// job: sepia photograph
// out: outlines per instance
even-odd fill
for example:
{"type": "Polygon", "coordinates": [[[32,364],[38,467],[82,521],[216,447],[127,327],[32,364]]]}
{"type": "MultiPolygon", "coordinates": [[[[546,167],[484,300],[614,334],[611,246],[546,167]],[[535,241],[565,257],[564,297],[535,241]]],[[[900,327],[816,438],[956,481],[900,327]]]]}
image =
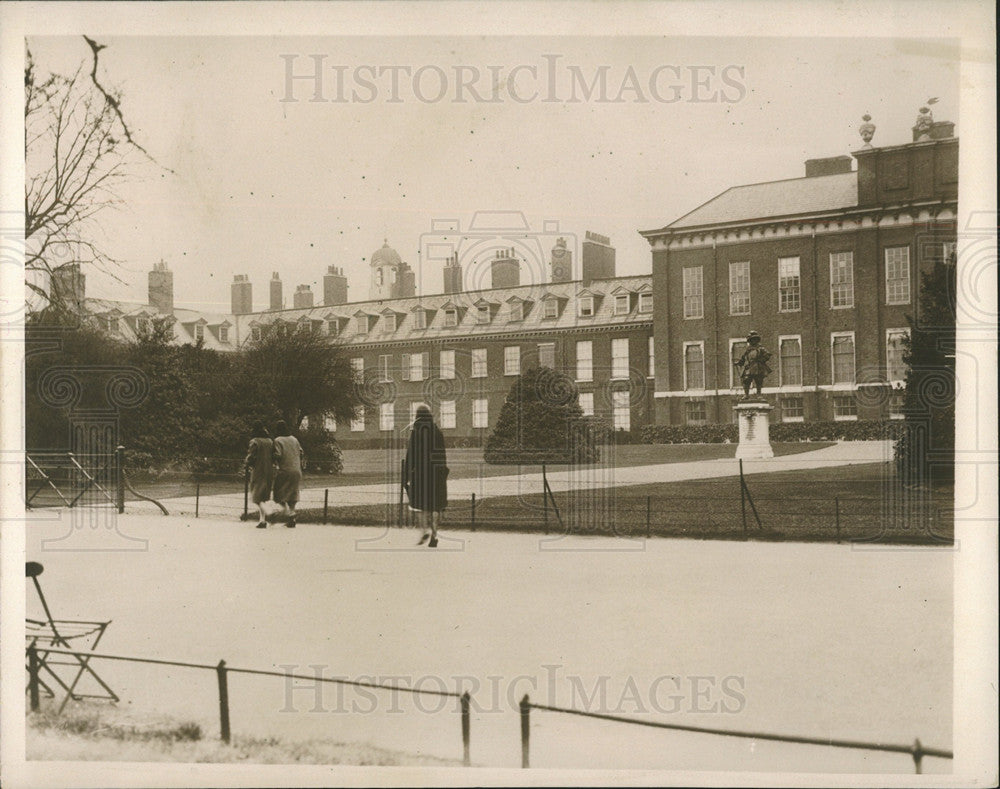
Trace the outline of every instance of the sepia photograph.
{"type": "Polygon", "coordinates": [[[995,8],[988,2],[858,3],[294,3],[3,3],[0,191],[2,420],[2,783],[12,787],[110,786],[615,785],[989,786],[997,783],[996,242],[995,8]]]}

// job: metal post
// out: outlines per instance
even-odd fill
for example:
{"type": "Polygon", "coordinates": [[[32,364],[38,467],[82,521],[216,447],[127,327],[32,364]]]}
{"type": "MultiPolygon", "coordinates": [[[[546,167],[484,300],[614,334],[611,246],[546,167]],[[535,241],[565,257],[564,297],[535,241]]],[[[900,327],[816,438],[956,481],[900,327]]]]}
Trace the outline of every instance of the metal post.
{"type": "Polygon", "coordinates": [[[530,701],[527,693],[520,702],[521,737],[522,753],[522,768],[529,768],[529,747],[530,725],[530,701]]]}
{"type": "Polygon", "coordinates": [[[745,485],[743,475],[743,462],[741,458],[739,462],[740,480],[741,504],[741,513],[744,539],[747,539],[746,503],[745,498],[745,485]]]}
{"type": "Polygon", "coordinates": [[[836,535],[838,545],[841,541],[840,509],[839,506],[839,495],[835,499],[835,507],[836,529],[836,535]]]}
{"type": "Polygon", "coordinates": [[[404,511],[404,486],[405,478],[404,474],[405,462],[405,458],[402,458],[400,462],[400,483],[398,503],[398,524],[399,528],[403,528],[406,525],[404,511]]]}
{"type": "Polygon", "coordinates": [[[548,493],[546,469],[546,465],[542,464],[543,484],[543,515],[544,533],[548,535],[548,493]]]}
{"type": "Polygon", "coordinates": [[[248,502],[249,500],[250,469],[245,469],[244,476],[244,510],[241,520],[245,520],[249,518],[248,502]]]}
{"type": "Polygon", "coordinates": [[[27,649],[29,668],[29,687],[30,707],[31,711],[39,711],[39,662],[36,647],[32,643],[27,649]]]}
{"type": "Polygon", "coordinates": [[[225,660],[221,660],[216,668],[217,672],[219,692],[220,718],[221,738],[227,745],[230,741],[230,729],[227,672],[225,660]]]}
{"type": "Polygon", "coordinates": [[[328,507],[329,489],[325,489],[324,494],[323,520],[323,524],[327,524],[328,514],[328,507]]]}
{"type": "Polygon", "coordinates": [[[195,517],[197,518],[199,517],[200,497],[200,483],[196,483],[196,506],[195,517]]]}
{"type": "Polygon", "coordinates": [[[116,486],[117,510],[119,514],[124,513],[125,491],[124,446],[118,445],[115,451],[116,469],[116,486]]]}
{"type": "Polygon", "coordinates": [[[460,699],[461,705],[461,720],[463,744],[463,765],[467,767],[471,766],[470,753],[470,695],[467,691],[462,694],[460,699]]]}
{"type": "Polygon", "coordinates": [[[922,764],[923,752],[922,745],[918,737],[914,742],[912,750],[912,755],[914,762],[916,774],[922,774],[922,764]]]}
{"type": "Polygon", "coordinates": [[[646,496],[646,536],[648,539],[651,535],[651,496],[646,496]]]}
{"type": "Polygon", "coordinates": [[[473,492],[471,495],[471,530],[474,531],[476,530],[475,518],[476,512],[476,494],[473,492]]]}

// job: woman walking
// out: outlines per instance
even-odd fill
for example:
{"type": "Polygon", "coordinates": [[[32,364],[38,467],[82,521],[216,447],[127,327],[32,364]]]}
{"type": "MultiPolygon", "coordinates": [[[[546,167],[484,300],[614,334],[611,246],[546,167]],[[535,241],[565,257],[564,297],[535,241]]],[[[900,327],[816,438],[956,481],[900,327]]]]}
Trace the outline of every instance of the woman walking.
{"type": "Polygon", "coordinates": [[[263,502],[270,499],[273,480],[273,457],[274,445],[266,429],[261,421],[256,421],[252,427],[248,453],[244,462],[244,469],[250,473],[249,487],[253,502],[258,506],[260,518],[257,528],[266,528],[267,524],[263,502]]]}
{"type": "Polygon", "coordinates": [[[403,472],[405,488],[412,508],[421,512],[423,523],[423,533],[418,544],[428,543],[429,548],[438,547],[437,533],[441,512],[447,507],[447,491],[446,484],[448,472],[444,439],[440,429],[434,424],[431,412],[427,406],[421,405],[417,410],[407,449],[403,472]]]}
{"type": "Polygon", "coordinates": [[[298,440],[291,434],[286,422],[280,420],[275,424],[274,457],[276,468],[273,492],[274,501],[281,506],[288,519],[286,526],[293,529],[296,525],[295,506],[299,499],[299,489],[304,461],[304,453],[298,440]]]}

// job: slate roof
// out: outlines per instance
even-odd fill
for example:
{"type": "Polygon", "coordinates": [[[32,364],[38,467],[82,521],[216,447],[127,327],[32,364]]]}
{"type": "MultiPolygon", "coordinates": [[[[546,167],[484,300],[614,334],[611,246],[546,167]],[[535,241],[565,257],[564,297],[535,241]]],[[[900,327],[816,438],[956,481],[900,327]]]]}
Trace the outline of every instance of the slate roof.
{"type": "Polygon", "coordinates": [[[755,220],[826,212],[846,209],[857,205],[857,172],[850,172],[823,176],[807,177],[744,185],[732,187],[659,230],[643,231],[643,235],[651,235],[664,231],[734,223],[755,220]]]}
{"type": "MultiPolygon", "coordinates": [[[[473,337],[529,332],[543,333],[595,327],[612,328],[652,322],[652,312],[639,313],[637,293],[651,289],[651,275],[636,275],[592,281],[585,287],[581,281],[535,284],[516,287],[395,299],[373,300],[234,315],[179,308],[173,310],[175,344],[195,343],[195,324],[204,321],[204,347],[231,352],[252,336],[252,328],[280,321],[295,325],[310,322],[315,329],[327,334],[326,322],[335,319],[338,323],[338,341],[348,345],[363,345],[430,340],[456,341],[473,337]],[[634,294],[628,314],[615,314],[615,293],[623,290],[634,294]],[[580,294],[594,296],[594,315],[582,318],[577,312],[577,298],[580,294]],[[544,302],[556,299],[559,307],[557,317],[545,318],[544,302]],[[481,323],[477,304],[485,302],[491,306],[489,323],[481,323]],[[455,326],[446,326],[446,308],[456,309],[458,322],[455,326]],[[522,302],[522,317],[517,321],[511,311],[512,302],[522,302]],[[417,312],[426,309],[426,328],[417,328],[417,312]],[[218,327],[228,324],[228,342],[220,342],[218,327]],[[368,317],[369,331],[359,331],[358,315],[368,317]],[[394,314],[396,326],[393,330],[385,318],[394,314]]],[[[115,336],[126,342],[136,337],[139,316],[158,317],[156,310],[146,304],[87,298],[84,307],[97,319],[117,309],[121,314],[115,336]]]]}
{"type": "MultiPolygon", "coordinates": [[[[236,349],[236,339],[234,335],[237,316],[176,307],[173,311],[174,323],[173,327],[175,343],[181,345],[195,342],[195,324],[204,321],[203,340],[204,347],[224,351],[231,351],[236,349]],[[227,342],[221,342],[219,328],[225,325],[228,329],[227,342]]],[[[106,325],[102,327],[118,339],[128,342],[134,340],[138,333],[138,319],[142,317],[154,318],[163,317],[154,307],[141,303],[92,298],[85,298],[84,309],[98,321],[116,311],[118,312],[118,330],[112,333],[106,325]]]]}
{"type": "Polygon", "coordinates": [[[325,320],[330,314],[342,317],[339,341],[351,345],[430,340],[459,340],[468,337],[527,332],[549,332],[596,327],[624,326],[651,322],[652,312],[638,313],[638,298],[634,299],[628,314],[615,316],[613,290],[620,286],[632,292],[649,289],[650,274],[591,281],[585,289],[581,281],[538,284],[488,290],[364,302],[234,316],[240,324],[239,337],[249,337],[251,320],[261,325],[277,320],[295,324],[304,315],[313,320],[325,320]],[[596,298],[594,316],[580,317],[577,313],[577,296],[583,292],[605,294],[596,298]],[[496,306],[489,323],[481,323],[476,304],[484,301],[496,306]],[[557,318],[545,318],[543,300],[554,297],[560,302],[557,318]],[[367,332],[361,332],[353,316],[358,312],[377,317],[367,332]],[[524,301],[522,320],[511,320],[510,301],[524,301]],[[396,330],[390,330],[382,316],[386,308],[397,314],[396,330]],[[428,311],[426,328],[418,329],[415,312],[421,307],[428,311]],[[446,307],[456,308],[458,323],[454,326],[446,326],[446,307]]]}

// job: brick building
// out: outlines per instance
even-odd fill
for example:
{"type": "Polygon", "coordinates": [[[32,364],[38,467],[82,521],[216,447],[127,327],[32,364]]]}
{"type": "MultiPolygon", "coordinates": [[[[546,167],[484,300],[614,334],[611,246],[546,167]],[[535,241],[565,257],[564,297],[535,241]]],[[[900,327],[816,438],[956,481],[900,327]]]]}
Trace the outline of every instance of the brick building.
{"type": "MultiPolygon", "coordinates": [[[[773,356],[764,391],[782,421],[849,420],[899,416],[905,372],[901,341],[918,306],[919,272],[954,253],[959,146],[950,122],[935,122],[923,107],[909,143],[873,148],[874,125],[867,119],[860,129],[865,145],[852,155],[807,160],[804,177],[733,187],[661,229],[641,231],[652,249],[652,275],[616,277],[615,250],[607,237],[588,231],[580,247],[579,279],[573,279],[574,250],[558,238],[546,266],[529,267],[523,250],[507,245],[487,250],[464,271],[457,253],[444,259],[440,295],[415,295],[415,273],[387,243],[370,255],[370,299],[347,303],[347,279],[336,265],[326,269],[322,305],[314,305],[310,287],[298,286],[291,309],[285,309],[278,272],[269,281],[270,310],[252,312],[252,285],[244,275],[235,275],[229,315],[173,308],[173,274],[163,260],[150,272],[148,304],[86,300],[85,308],[105,329],[127,341],[150,318],[171,312],[177,341],[229,352],[277,325],[288,330],[318,332],[343,346],[359,373],[366,415],[351,425],[336,425],[339,442],[381,438],[410,422],[419,403],[431,405],[447,435],[484,441],[518,372],[538,363],[563,370],[577,383],[583,409],[626,431],[648,424],[698,424],[729,422],[741,388],[734,364],[750,330],[756,330],[773,356]],[[491,287],[467,290],[471,282],[491,287]]],[[[53,282],[76,303],[84,303],[84,276],[69,268],[53,282]]]]}
{"type": "Polygon", "coordinates": [[[867,419],[900,416],[904,370],[901,341],[917,308],[920,272],[954,253],[959,147],[950,122],[934,122],[923,107],[910,143],[872,148],[873,125],[868,117],[861,130],[865,145],[850,157],[842,156],[806,161],[804,178],[735,186],[662,228],[642,232],[652,249],[652,284],[655,301],[655,422],[661,424],[701,424],[733,421],[733,404],[742,393],[734,360],[740,358],[748,331],[757,330],[773,359],[764,391],[782,421],[867,419]]]}
{"type": "MultiPolygon", "coordinates": [[[[561,370],[577,383],[584,414],[601,416],[618,429],[629,430],[652,422],[652,402],[648,396],[652,373],[652,288],[649,275],[614,277],[613,251],[603,244],[601,272],[612,274],[607,278],[529,284],[401,298],[375,298],[368,301],[234,316],[235,347],[265,331],[281,330],[319,332],[342,346],[358,374],[365,415],[349,425],[328,424],[343,445],[384,437],[412,422],[417,405],[429,404],[446,436],[470,439],[475,445],[485,441],[515,380],[521,372],[539,364],[561,370]]],[[[498,281],[519,282],[518,261],[511,249],[503,249],[490,260],[501,260],[503,269],[498,281]]],[[[462,280],[459,261],[450,258],[442,273],[446,291],[462,280]]],[[[395,258],[389,248],[371,264],[378,267],[395,258]]],[[[553,250],[554,261],[565,253],[565,244],[553,250]]]]}
{"type": "MultiPolygon", "coordinates": [[[[304,285],[296,289],[294,308],[253,312],[251,284],[244,275],[234,275],[232,314],[219,314],[173,308],[174,338],[178,344],[197,343],[214,350],[230,353],[266,331],[314,331],[341,345],[359,374],[359,390],[365,406],[365,416],[348,425],[328,424],[343,445],[384,438],[411,422],[418,404],[431,405],[446,436],[484,442],[518,374],[538,364],[561,370],[577,383],[584,414],[601,416],[618,429],[631,430],[651,422],[653,300],[649,275],[615,277],[614,250],[606,237],[589,234],[580,262],[585,281],[565,278],[572,252],[561,238],[552,250],[548,282],[519,284],[524,263],[510,247],[497,250],[488,260],[497,284],[509,285],[474,291],[454,290],[463,283],[462,265],[456,256],[448,259],[442,271],[443,294],[413,296],[411,272],[387,244],[370,258],[372,299],[345,303],[346,281],[324,290],[325,304],[314,305],[311,291],[304,285]],[[398,282],[410,296],[380,296],[398,282]]],[[[149,305],[87,298],[86,309],[101,328],[123,340],[132,340],[145,323],[157,316],[155,300],[162,298],[162,278],[172,273],[162,261],[150,281],[149,305]]],[[[270,283],[271,305],[281,304],[281,282],[276,272],[270,283]]],[[[339,268],[330,267],[330,275],[342,278],[339,268]]],[[[76,287],[83,301],[81,277],[76,287]]]]}

